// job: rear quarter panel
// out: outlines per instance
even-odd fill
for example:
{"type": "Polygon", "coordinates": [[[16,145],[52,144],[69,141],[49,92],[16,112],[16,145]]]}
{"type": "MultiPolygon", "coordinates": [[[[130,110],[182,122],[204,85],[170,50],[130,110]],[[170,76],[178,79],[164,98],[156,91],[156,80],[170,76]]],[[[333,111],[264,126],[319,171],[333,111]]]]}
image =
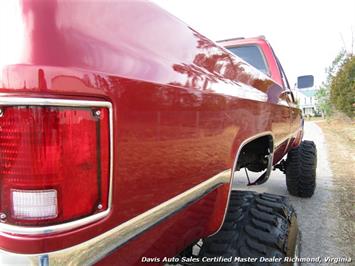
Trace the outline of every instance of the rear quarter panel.
{"type": "MultiPolygon", "coordinates": [[[[159,205],[227,169],[232,168],[238,150],[243,141],[263,132],[268,132],[273,135],[275,148],[287,138],[284,127],[289,127],[289,122],[285,116],[287,106],[278,101],[282,89],[279,85],[169,14],[149,2],[135,1],[100,2],[37,1],[14,2],[11,28],[17,28],[8,39],[0,40],[0,52],[10,48],[15,39],[22,40],[22,45],[13,46],[6,56],[0,58],[0,97],[12,96],[107,100],[113,104],[113,122],[114,162],[112,211],[108,217],[96,223],[68,232],[53,235],[39,236],[0,235],[0,248],[19,253],[40,253],[66,248],[90,239],[131,219],[159,205]]],[[[154,254],[171,256],[193,241],[216,232],[223,221],[230,185],[226,183],[171,217],[112,253],[102,262],[120,265],[139,264],[141,256],[154,254]]]]}

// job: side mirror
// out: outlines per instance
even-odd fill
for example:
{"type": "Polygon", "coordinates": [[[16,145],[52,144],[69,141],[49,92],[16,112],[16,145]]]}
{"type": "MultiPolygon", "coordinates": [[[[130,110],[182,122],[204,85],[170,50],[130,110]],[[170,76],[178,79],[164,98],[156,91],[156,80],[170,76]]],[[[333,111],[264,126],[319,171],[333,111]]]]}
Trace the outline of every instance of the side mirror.
{"type": "Polygon", "coordinates": [[[306,75],[304,76],[299,76],[297,79],[297,88],[301,89],[313,87],[314,85],[314,76],[312,75],[306,75]]]}

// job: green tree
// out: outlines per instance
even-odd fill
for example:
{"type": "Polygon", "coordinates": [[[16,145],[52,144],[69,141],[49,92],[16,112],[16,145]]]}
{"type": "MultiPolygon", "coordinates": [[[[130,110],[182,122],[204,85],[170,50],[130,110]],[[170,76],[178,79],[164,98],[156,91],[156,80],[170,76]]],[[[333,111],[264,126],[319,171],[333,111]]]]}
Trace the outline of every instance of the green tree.
{"type": "Polygon", "coordinates": [[[336,109],[344,113],[348,116],[352,118],[355,116],[355,57],[352,55],[348,55],[343,61],[336,74],[331,80],[330,89],[330,98],[332,103],[336,109]]]}
{"type": "Polygon", "coordinates": [[[315,96],[317,100],[317,104],[318,108],[325,117],[327,117],[331,116],[332,112],[332,106],[331,106],[329,89],[323,82],[319,89],[316,93],[315,96]]]}
{"type": "Polygon", "coordinates": [[[326,80],[327,81],[323,82],[319,89],[316,93],[315,98],[316,96],[318,108],[325,117],[329,117],[333,112],[333,105],[331,99],[331,93],[330,93],[332,81],[333,79],[336,75],[339,69],[342,65],[347,56],[345,50],[341,50],[337,56],[335,58],[332,63],[325,71],[327,75],[326,80]]]}

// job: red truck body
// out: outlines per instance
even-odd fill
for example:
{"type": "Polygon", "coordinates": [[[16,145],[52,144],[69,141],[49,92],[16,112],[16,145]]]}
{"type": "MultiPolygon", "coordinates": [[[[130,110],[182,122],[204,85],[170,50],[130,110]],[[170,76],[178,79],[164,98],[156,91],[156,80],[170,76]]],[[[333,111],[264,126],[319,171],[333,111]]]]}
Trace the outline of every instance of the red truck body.
{"type": "MultiPolygon", "coordinates": [[[[6,7],[8,25],[1,24],[0,56],[0,106],[5,109],[2,119],[6,117],[6,109],[12,106],[39,106],[76,107],[81,104],[87,108],[106,108],[109,131],[109,168],[105,174],[109,181],[105,192],[109,202],[94,220],[87,217],[61,223],[50,222],[32,225],[20,225],[8,218],[0,222],[0,256],[3,262],[16,258],[21,262],[44,263],[98,263],[110,265],[133,265],[142,263],[142,257],[172,257],[191,243],[218,231],[223,222],[238,154],[244,145],[262,136],[269,136],[272,140],[275,165],[292,146],[298,145],[302,129],[300,112],[285,91],[280,77],[275,74],[268,77],[153,4],[140,1],[89,2],[73,1],[12,1],[5,6],[2,2],[0,8],[6,7]]],[[[266,53],[272,74],[277,66],[271,54],[266,53]]],[[[5,164],[6,157],[0,157],[1,168],[5,164]]],[[[0,187],[5,176],[3,172],[0,176],[0,187]]],[[[77,139],[75,145],[85,145],[77,139]]],[[[5,139],[0,131],[0,142],[5,139]]],[[[79,203],[81,195],[76,195],[79,203]]]]}

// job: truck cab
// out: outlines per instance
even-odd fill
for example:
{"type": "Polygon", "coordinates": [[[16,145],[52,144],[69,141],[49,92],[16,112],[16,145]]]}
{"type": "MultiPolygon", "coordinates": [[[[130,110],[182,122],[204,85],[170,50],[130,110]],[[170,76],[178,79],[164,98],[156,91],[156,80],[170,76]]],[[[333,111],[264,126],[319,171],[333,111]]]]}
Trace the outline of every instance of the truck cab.
{"type": "MultiPolygon", "coordinates": [[[[301,124],[303,124],[303,120],[302,115],[298,108],[296,98],[289,84],[287,77],[283,68],[271,45],[264,36],[257,36],[259,37],[245,38],[244,37],[221,40],[216,42],[235,55],[239,57],[276,82],[283,90],[280,96],[279,104],[285,103],[290,108],[282,114],[290,120],[289,131],[291,134],[289,139],[282,144],[285,148],[277,150],[275,156],[278,161],[282,153],[285,154],[292,148],[297,146],[302,138],[303,134],[303,128],[296,137],[290,132],[296,132],[301,120],[301,124]]],[[[302,80],[302,76],[298,78],[302,80]]],[[[281,130],[285,130],[284,126],[281,130]]]]}
{"type": "Polygon", "coordinates": [[[285,89],[291,90],[285,73],[280,62],[277,57],[272,48],[270,44],[263,35],[258,37],[248,38],[236,38],[217,41],[220,45],[224,47],[235,55],[241,58],[266,75],[272,79],[285,89]]]}

